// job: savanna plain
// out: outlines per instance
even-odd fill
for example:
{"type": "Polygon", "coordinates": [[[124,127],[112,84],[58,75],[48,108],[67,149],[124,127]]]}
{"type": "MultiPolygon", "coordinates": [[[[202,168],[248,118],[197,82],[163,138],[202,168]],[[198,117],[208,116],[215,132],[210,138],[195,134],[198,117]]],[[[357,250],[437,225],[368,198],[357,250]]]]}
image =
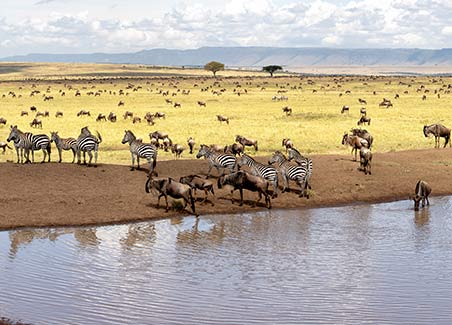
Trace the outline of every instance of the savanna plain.
{"type": "MultiPolygon", "coordinates": [[[[433,195],[452,194],[452,186],[448,182],[452,169],[451,148],[434,149],[434,139],[424,137],[422,126],[437,123],[452,126],[451,77],[435,76],[322,76],[288,73],[277,74],[273,77],[259,71],[225,70],[213,77],[210,72],[198,69],[166,68],[137,65],[83,64],[20,64],[6,63],[0,65],[0,116],[7,120],[5,125],[0,124],[0,141],[6,142],[12,124],[25,132],[50,134],[54,130],[62,137],[77,137],[84,126],[102,135],[97,169],[73,164],[71,151],[63,152],[63,164],[56,163],[58,156],[56,148],[52,147],[51,164],[16,164],[16,151],[7,149],[5,154],[0,154],[2,183],[0,199],[4,207],[0,213],[0,229],[30,226],[77,225],[124,222],[177,215],[184,212],[172,210],[167,213],[156,205],[157,197],[144,193],[145,171],[129,171],[130,159],[129,145],[121,143],[125,130],[130,130],[145,142],[150,142],[149,133],[157,130],[168,133],[173,142],[186,147],[179,160],[169,151],[159,150],[156,171],[162,176],[178,177],[190,174],[207,175],[207,161],[196,159],[200,144],[218,144],[222,146],[233,144],[237,134],[258,140],[259,151],[246,147],[246,153],[265,163],[274,151],[285,151],[281,144],[283,138],[290,138],[301,154],[311,157],[314,163],[310,199],[299,198],[296,191],[282,194],[273,200],[273,208],[295,208],[385,201],[406,198],[413,192],[416,181],[421,178],[433,183],[433,195]],[[362,126],[374,136],[372,175],[363,175],[350,153],[350,148],[341,144],[342,136],[356,126],[364,106],[371,121],[362,126]],[[36,114],[29,109],[34,105],[39,112],[49,112],[49,117],[40,117],[42,129],[29,126],[36,114]],[[143,118],[148,113],[164,112],[165,118],[155,118],[155,125],[149,125],[143,118]],[[108,115],[111,111],[117,115],[117,122],[95,120],[99,114],[108,115]],[[127,110],[141,118],[141,123],[132,123],[132,119],[122,117],[127,110]],[[191,136],[196,142],[194,153],[189,154],[187,140],[191,136]],[[229,124],[218,121],[217,114],[229,117],[229,124]],[[90,111],[91,116],[76,116],[80,110],[90,111]],[[384,99],[391,100],[392,107],[379,105],[384,99]],[[293,110],[289,116],[282,111],[287,106],[293,110]],[[348,106],[350,111],[341,113],[342,106],[348,106]],[[54,117],[57,111],[63,112],[63,117],[54,117]]],[[[252,202],[257,195],[248,193],[243,208],[226,199],[227,192],[218,191],[214,207],[209,204],[199,205],[199,214],[235,212],[264,208],[263,204],[254,209],[252,202]]],[[[42,160],[42,152],[35,152],[35,162],[42,160]]],[[[147,169],[147,161],[141,160],[142,166],[147,169]]]]}

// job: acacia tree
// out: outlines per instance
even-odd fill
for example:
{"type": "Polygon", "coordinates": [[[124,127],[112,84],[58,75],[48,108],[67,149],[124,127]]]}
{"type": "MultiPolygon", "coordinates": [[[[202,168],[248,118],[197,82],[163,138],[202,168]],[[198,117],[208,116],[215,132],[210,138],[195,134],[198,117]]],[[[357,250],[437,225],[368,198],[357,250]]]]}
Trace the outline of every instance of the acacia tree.
{"type": "Polygon", "coordinates": [[[204,67],[205,70],[210,71],[212,72],[215,77],[218,71],[220,71],[224,70],[224,64],[219,62],[214,61],[210,61],[212,62],[207,63],[204,67]]]}
{"type": "Polygon", "coordinates": [[[282,67],[277,65],[268,65],[270,66],[265,66],[263,67],[263,71],[270,73],[271,77],[273,77],[273,73],[278,70],[282,70],[282,67]]]}

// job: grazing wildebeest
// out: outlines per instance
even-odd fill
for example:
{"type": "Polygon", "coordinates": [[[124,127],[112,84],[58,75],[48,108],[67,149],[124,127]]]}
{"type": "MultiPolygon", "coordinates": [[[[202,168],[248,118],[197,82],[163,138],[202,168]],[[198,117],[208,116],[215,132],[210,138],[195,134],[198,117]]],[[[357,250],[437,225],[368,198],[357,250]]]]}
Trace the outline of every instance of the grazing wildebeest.
{"type": "Polygon", "coordinates": [[[115,113],[114,112],[110,112],[107,118],[110,122],[115,122],[117,121],[117,117],[115,113]]]}
{"type": "Polygon", "coordinates": [[[42,112],[38,111],[35,116],[36,117],[41,117],[39,116],[45,117],[49,117],[49,113],[48,111],[42,112]]]}
{"type": "Polygon", "coordinates": [[[38,110],[37,109],[35,106],[32,106],[31,105],[30,110],[34,112],[38,110]]]}
{"type": "Polygon", "coordinates": [[[229,153],[234,155],[236,155],[234,156],[243,154],[244,150],[244,146],[242,144],[238,143],[233,143],[235,144],[228,145],[224,147],[224,153],[229,153]]]}
{"type": "Polygon", "coordinates": [[[431,188],[428,183],[422,180],[419,180],[416,185],[415,192],[415,196],[410,197],[414,202],[414,210],[417,211],[419,210],[419,205],[422,200],[422,207],[425,207],[425,203],[426,201],[428,206],[429,204],[428,196],[429,196],[431,192],[431,188]]]}
{"type": "Polygon", "coordinates": [[[363,147],[369,148],[369,144],[368,144],[367,140],[364,139],[358,136],[352,135],[345,133],[343,136],[342,141],[342,145],[350,145],[352,148],[351,154],[353,155],[353,152],[355,152],[355,162],[357,159],[357,155],[358,149],[360,149],[363,147]]]}
{"type": "Polygon", "coordinates": [[[341,114],[343,114],[345,112],[349,112],[349,108],[350,110],[349,106],[344,105],[341,110],[341,114]]]}
{"type": "Polygon", "coordinates": [[[287,115],[285,116],[290,116],[292,113],[292,108],[288,106],[286,106],[282,108],[282,111],[287,115]]]}
{"type": "Polygon", "coordinates": [[[244,136],[238,135],[237,135],[235,139],[235,141],[241,144],[245,147],[246,146],[250,146],[254,147],[255,150],[258,151],[258,142],[257,140],[245,138],[244,136]]]}
{"type": "Polygon", "coordinates": [[[0,148],[3,149],[3,153],[7,152],[6,151],[6,148],[8,148],[12,150],[12,146],[11,148],[7,143],[3,142],[0,142],[0,148]]]}
{"type": "Polygon", "coordinates": [[[166,114],[163,112],[155,112],[155,114],[153,116],[156,118],[161,118],[165,119],[166,118],[166,114]]]}
{"type": "MultiPolygon", "coordinates": [[[[214,188],[214,184],[212,181],[208,180],[205,179],[200,176],[196,175],[187,175],[189,176],[185,176],[181,177],[179,181],[180,183],[189,185],[193,190],[194,191],[193,195],[196,200],[196,193],[197,189],[203,190],[205,194],[205,198],[204,199],[201,203],[205,203],[208,197],[208,195],[209,191],[212,195],[215,200],[214,188]]],[[[214,201],[211,201],[212,206],[214,206],[214,201]]]]}
{"type": "Polygon", "coordinates": [[[216,115],[217,119],[220,123],[223,122],[227,122],[225,123],[229,124],[229,118],[225,116],[221,115],[216,115]]]}
{"type": "Polygon", "coordinates": [[[80,116],[88,115],[86,116],[91,116],[90,112],[85,110],[80,110],[77,114],[78,118],[80,116]]]}
{"type": "Polygon", "coordinates": [[[36,127],[36,128],[38,127],[42,129],[42,121],[36,118],[34,118],[32,122],[30,124],[31,127],[36,127]]]}
{"type": "Polygon", "coordinates": [[[173,144],[171,147],[171,152],[175,154],[175,159],[180,158],[182,153],[185,149],[182,145],[177,144],[173,144]]]}
{"type": "Polygon", "coordinates": [[[189,147],[190,151],[190,152],[188,153],[193,154],[193,150],[195,145],[195,140],[191,137],[190,136],[187,140],[187,143],[189,147]]]}
{"type": "Polygon", "coordinates": [[[361,117],[357,123],[358,127],[359,126],[366,123],[367,123],[369,126],[371,122],[371,118],[366,116],[361,116],[361,117]]]}
{"type": "Polygon", "coordinates": [[[154,138],[160,140],[158,139],[162,140],[167,137],[168,137],[168,133],[166,133],[159,131],[155,131],[149,134],[149,135],[151,139],[154,138]]]}
{"type": "Polygon", "coordinates": [[[288,138],[283,138],[282,142],[282,146],[286,148],[286,152],[287,152],[289,148],[293,148],[294,145],[293,144],[292,140],[291,140],[288,138]]]}
{"type": "Polygon", "coordinates": [[[166,100],[165,98],[165,102],[168,104],[172,104],[172,100],[167,98],[166,100]]]}
{"type": "Polygon", "coordinates": [[[383,101],[379,103],[379,106],[382,107],[387,107],[385,108],[393,107],[393,105],[391,101],[385,98],[383,98],[383,101]]]}
{"type": "Polygon", "coordinates": [[[195,208],[195,201],[193,195],[193,190],[189,185],[178,182],[171,178],[153,177],[150,174],[147,181],[146,180],[145,189],[148,194],[152,190],[156,190],[158,193],[158,198],[157,207],[159,206],[159,202],[162,195],[165,199],[166,207],[166,212],[169,210],[168,199],[167,197],[169,196],[175,199],[183,199],[185,204],[184,209],[186,208],[187,204],[190,204],[193,213],[196,217],[197,215],[195,208]]]}
{"type": "Polygon", "coordinates": [[[367,105],[367,101],[363,99],[359,98],[358,99],[359,104],[363,105],[367,105]]]}
{"type": "Polygon", "coordinates": [[[141,123],[141,118],[136,116],[134,117],[133,118],[132,122],[133,124],[137,123],[141,123]]]}
{"type": "Polygon", "coordinates": [[[449,143],[451,147],[452,145],[452,144],[450,140],[450,135],[451,131],[450,128],[448,128],[441,124],[434,124],[430,125],[424,125],[423,130],[424,135],[427,137],[431,134],[435,137],[435,148],[439,148],[440,144],[440,138],[443,137],[445,138],[445,142],[444,147],[449,143]]]}
{"type": "Polygon", "coordinates": [[[360,137],[364,139],[368,142],[369,146],[368,145],[369,150],[372,146],[373,142],[373,137],[366,129],[354,128],[356,129],[351,129],[352,134],[360,137]]]}
{"type": "Polygon", "coordinates": [[[422,97],[422,101],[423,99],[425,101],[427,98],[426,94],[425,96],[424,94],[422,97]]]}
{"type": "Polygon", "coordinates": [[[27,111],[22,111],[21,114],[21,116],[26,116],[24,115],[28,116],[29,115],[27,111]]]}
{"type": "Polygon", "coordinates": [[[201,108],[201,106],[206,107],[206,103],[202,101],[197,101],[197,103],[201,108]]]}
{"type": "Polygon", "coordinates": [[[104,114],[100,113],[99,113],[96,119],[97,122],[99,122],[103,120],[103,121],[107,121],[106,116],[104,114]]]}
{"type": "Polygon", "coordinates": [[[0,124],[6,125],[7,121],[5,118],[1,117],[0,118],[0,124]]]}
{"type": "Polygon", "coordinates": [[[371,169],[372,153],[369,149],[365,147],[361,147],[360,152],[360,168],[367,176],[368,172],[370,176],[371,173],[371,169]]]}
{"type": "Polygon", "coordinates": [[[231,201],[233,204],[233,193],[235,190],[239,190],[240,196],[240,206],[244,205],[243,204],[243,189],[255,192],[258,192],[258,198],[253,206],[256,206],[263,196],[265,197],[266,207],[271,210],[271,199],[269,191],[269,183],[261,177],[252,175],[244,171],[238,171],[228,175],[224,175],[220,176],[217,182],[217,185],[220,190],[223,186],[228,185],[232,186],[233,188],[231,191],[231,201]]]}
{"type": "Polygon", "coordinates": [[[363,116],[366,116],[367,115],[367,111],[366,108],[362,107],[360,110],[360,114],[363,116]]]}
{"type": "Polygon", "coordinates": [[[181,108],[181,104],[177,102],[175,102],[173,106],[175,108],[181,108]]]}
{"type": "Polygon", "coordinates": [[[125,120],[126,119],[129,117],[133,119],[133,112],[127,111],[126,110],[123,116],[125,120]]]}
{"type": "Polygon", "coordinates": [[[119,101],[117,106],[120,107],[120,106],[124,106],[125,105],[124,101],[120,100],[122,101],[119,101]]]}
{"type": "Polygon", "coordinates": [[[58,110],[55,114],[55,116],[56,118],[61,117],[63,117],[63,112],[59,111],[58,110]]]}

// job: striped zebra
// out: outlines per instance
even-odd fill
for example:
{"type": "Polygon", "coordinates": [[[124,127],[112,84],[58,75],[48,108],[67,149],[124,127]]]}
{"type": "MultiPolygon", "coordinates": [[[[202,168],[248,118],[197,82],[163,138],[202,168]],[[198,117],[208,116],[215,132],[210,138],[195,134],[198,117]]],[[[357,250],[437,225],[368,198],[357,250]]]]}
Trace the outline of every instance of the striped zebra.
{"type": "Polygon", "coordinates": [[[59,156],[59,161],[57,162],[61,163],[62,161],[62,150],[72,150],[73,154],[73,159],[72,163],[74,163],[76,155],[77,148],[76,139],[71,137],[67,138],[61,138],[58,134],[58,132],[51,132],[51,141],[55,142],[55,144],[58,150],[59,156]]]}
{"type": "Polygon", "coordinates": [[[266,180],[272,184],[274,192],[273,197],[277,196],[279,191],[278,186],[278,174],[277,170],[273,166],[267,165],[260,163],[255,160],[250,156],[244,153],[241,157],[238,162],[238,166],[241,167],[245,165],[250,167],[251,171],[254,176],[258,176],[266,180]]]}
{"type": "MultiPolygon", "coordinates": [[[[200,148],[198,153],[196,156],[198,159],[204,156],[209,162],[209,168],[206,179],[210,177],[211,170],[214,166],[216,168],[218,173],[220,173],[219,168],[228,169],[232,172],[234,171],[237,164],[236,158],[232,154],[220,153],[212,151],[208,146],[203,144],[200,148]]],[[[220,176],[224,175],[224,169],[222,173],[220,176]]]]}
{"type": "Polygon", "coordinates": [[[306,178],[305,189],[308,188],[310,189],[311,187],[309,183],[310,179],[312,175],[313,164],[311,159],[302,155],[301,154],[297,149],[293,148],[289,148],[288,151],[288,160],[291,161],[292,159],[299,165],[307,169],[307,174],[306,178]]]}
{"type": "Polygon", "coordinates": [[[122,140],[122,144],[129,143],[132,160],[131,170],[135,170],[134,169],[135,156],[137,160],[137,169],[141,169],[140,168],[139,158],[146,158],[149,163],[149,174],[151,175],[156,167],[157,159],[158,148],[152,144],[148,143],[142,143],[142,140],[137,140],[134,134],[130,130],[126,130],[124,136],[122,140]]]}
{"type": "Polygon", "coordinates": [[[89,167],[91,164],[93,155],[91,151],[94,151],[94,156],[95,160],[94,165],[95,167],[97,163],[98,151],[99,144],[103,141],[101,135],[97,131],[97,137],[91,134],[92,133],[88,130],[88,126],[81,129],[81,133],[76,141],[76,149],[78,164],[81,164],[81,152],[83,152],[84,164],[86,164],[86,151],[88,154],[90,159],[88,165],[89,167]]]}
{"type": "Polygon", "coordinates": [[[306,196],[309,199],[309,195],[305,192],[306,188],[307,176],[307,168],[304,166],[292,165],[282,153],[278,151],[276,151],[269,160],[269,164],[277,163],[278,167],[283,179],[284,183],[282,192],[285,192],[289,187],[289,180],[294,180],[300,188],[301,191],[299,196],[302,197],[306,196]]]}
{"type": "Polygon", "coordinates": [[[29,157],[29,151],[31,150],[32,144],[31,142],[25,134],[17,128],[17,124],[16,126],[11,126],[11,129],[10,134],[7,139],[8,142],[13,141],[17,156],[17,163],[24,163],[23,159],[25,154],[26,161],[25,159],[25,163],[26,163],[30,162],[29,157]]]}
{"type": "Polygon", "coordinates": [[[13,140],[16,150],[19,164],[19,150],[20,152],[20,162],[23,162],[24,155],[26,159],[25,163],[30,163],[29,154],[31,150],[32,156],[32,163],[34,163],[34,150],[43,150],[43,159],[41,163],[45,163],[47,155],[48,157],[48,162],[50,162],[50,158],[51,150],[50,140],[48,136],[44,134],[33,135],[32,133],[28,132],[25,133],[19,130],[16,125],[11,127],[11,132],[7,140],[9,141],[13,140]]]}

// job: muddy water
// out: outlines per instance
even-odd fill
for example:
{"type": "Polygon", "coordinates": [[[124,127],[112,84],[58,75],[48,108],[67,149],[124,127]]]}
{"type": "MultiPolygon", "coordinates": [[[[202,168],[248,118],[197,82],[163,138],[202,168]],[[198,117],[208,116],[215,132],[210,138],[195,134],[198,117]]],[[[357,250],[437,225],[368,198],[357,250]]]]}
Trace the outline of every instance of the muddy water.
{"type": "Polygon", "coordinates": [[[452,197],[431,198],[432,206],[416,214],[408,201],[374,205],[295,211],[275,211],[250,214],[201,217],[198,222],[192,217],[145,223],[93,228],[24,230],[0,233],[0,316],[37,324],[276,324],[325,323],[363,324],[452,324],[452,197]]]}

